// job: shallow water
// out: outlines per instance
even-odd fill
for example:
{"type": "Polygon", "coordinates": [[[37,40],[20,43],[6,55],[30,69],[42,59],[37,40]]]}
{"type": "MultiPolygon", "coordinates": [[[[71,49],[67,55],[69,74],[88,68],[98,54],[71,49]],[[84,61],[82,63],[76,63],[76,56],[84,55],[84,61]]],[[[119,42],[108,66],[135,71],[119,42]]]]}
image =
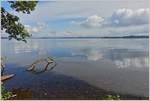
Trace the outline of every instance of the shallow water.
{"type": "MultiPolygon", "coordinates": [[[[18,91],[26,89],[21,92],[28,92],[28,98],[37,99],[70,99],[66,96],[70,96],[70,98],[85,99],[95,99],[101,96],[95,96],[101,93],[95,90],[100,89],[102,95],[106,93],[105,91],[101,90],[101,88],[109,91],[113,91],[117,93],[135,95],[148,97],[149,75],[148,70],[149,70],[148,43],[148,39],[67,39],[30,39],[27,44],[22,42],[10,41],[2,39],[2,56],[6,57],[6,66],[5,73],[9,74],[13,73],[17,74],[13,78],[5,82],[5,87],[8,89],[18,91]],[[41,74],[37,75],[26,71],[27,65],[33,62],[38,59],[48,57],[48,56],[53,57],[57,63],[57,66],[51,71],[47,71],[41,74]],[[92,92],[93,97],[89,98],[88,97],[89,92],[92,92]],[[81,95],[80,98],[77,98],[77,94],[81,95]],[[39,96],[34,96],[37,92],[39,96]]],[[[42,69],[43,67],[41,64],[37,69],[42,69]]],[[[23,95],[27,95],[23,93],[23,95]]]]}

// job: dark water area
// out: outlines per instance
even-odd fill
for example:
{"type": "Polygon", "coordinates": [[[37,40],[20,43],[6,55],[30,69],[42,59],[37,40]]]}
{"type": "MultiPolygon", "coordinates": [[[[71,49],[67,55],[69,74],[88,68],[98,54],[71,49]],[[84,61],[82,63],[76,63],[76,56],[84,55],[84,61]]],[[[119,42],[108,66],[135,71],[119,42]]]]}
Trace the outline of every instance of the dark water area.
{"type": "Polygon", "coordinates": [[[120,93],[107,90],[98,88],[98,87],[91,85],[83,80],[79,80],[79,79],[73,77],[60,74],[54,71],[47,71],[43,73],[39,74],[35,74],[28,72],[26,72],[26,68],[23,67],[19,68],[13,68],[11,67],[16,67],[16,65],[12,64],[8,65],[5,65],[10,68],[5,69],[5,74],[11,73],[15,73],[15,77],[5,82],[4,85],[5,86],[7,90],[11,91],[18,96],[12,99],[15,100],[16,99],[24,100],[22,99],[31,100],[29,99],[38,100],[48,100],[53,99],[58,100],[63,99],[67,100],[71,99],[78,100],[86,100],[91,99],[91,100],[95,99],[95,100],[104,98],[104,96],[111,95],[120,95],[121,97],[121,99],[148,99],[148,97],[138,96],[133,95],[129,94],[120,94],[120,93]]]}
{"type": "MultiPolygon", "coordinates": [[[[103,97],[110,94],[115,95],[119,94],[121,97],[121,99],[148,99],[149,81],[149,74],[148,39],[129,39],[123,40],[119,39],[99,40],[67,40],[35,39],[29,40],[27,44],[19,42],[14,41],[10,41],[3,39],[2,42],[2,56],[6,57],[6,66],[4,74],[16,74],[13,78],[4,82],[4,87],[8,90],[12,91],[17,94],[17,97],[13,99],[81,99],[103,99],[103,97]],[[48,57],[48,56],[52,57],[57,62],[57,66],[53,70],[49,70],[40,74],[35,74],[31,72],[26,71],[28,65],[34,62],[35,60],[48,57]]],[[[44,64],[37,65],[38,71],[44,68],[44,64]]]]}

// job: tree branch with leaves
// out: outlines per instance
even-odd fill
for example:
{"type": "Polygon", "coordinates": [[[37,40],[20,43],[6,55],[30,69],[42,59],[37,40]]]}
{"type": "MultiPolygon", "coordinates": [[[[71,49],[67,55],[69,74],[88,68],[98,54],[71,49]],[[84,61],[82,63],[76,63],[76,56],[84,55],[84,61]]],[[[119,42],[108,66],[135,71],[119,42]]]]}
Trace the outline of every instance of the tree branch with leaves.
{"type": "MultiPolygon", "coordinates": [[[[1,30],[3,30],[10,35],[8,36],[9,40],[14,39],[15,39],[19,41],[23,41],[26,42],[26,38],[30,37],[30,35],[26,29],[25,29],[24,25],[20,23],[20,21],[19,17],[10,13],[6,11],[4,7],[1,7],[1,30]]],[[[8,1],[8,4],[9,2],[11,8],[17,12],[21,12],[26,14],[30,14],[32,10],[33,11],[34,10],[38,2],[39,1],[8,1]]]]}

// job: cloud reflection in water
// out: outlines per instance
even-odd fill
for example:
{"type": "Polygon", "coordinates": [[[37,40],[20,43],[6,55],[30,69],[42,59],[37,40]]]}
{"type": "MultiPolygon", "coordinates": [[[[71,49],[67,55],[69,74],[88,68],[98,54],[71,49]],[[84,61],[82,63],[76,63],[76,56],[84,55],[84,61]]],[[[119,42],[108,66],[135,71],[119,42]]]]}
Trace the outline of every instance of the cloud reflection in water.
{"type": "Polygon", "coordinates": [[[33,61],[33,59],[39,58],[43,57],[44,58],[48,56],[51,56],[58,59],[59,60],[66,60],[75,61],[79,60],[94,61],[101,61],[101,59],[110,61],[114,64],[119,68],[136,67],[148,67],[148,51],[147,46],[145,43],[149,40],[101,40],[97,39],[93,40],[55,40],[37,39],[29,40],[27,44],[19,42],[14,41],[13,43],[9,43],[9,41],[4,41],[7,47],[2,46],[2,54],[10,58],[12,58],[18,61],[33,61]],[[132,41],[133,44],[126,45],[132,41]],[[137,46],[139,47],[134,47],[137,46]]]}

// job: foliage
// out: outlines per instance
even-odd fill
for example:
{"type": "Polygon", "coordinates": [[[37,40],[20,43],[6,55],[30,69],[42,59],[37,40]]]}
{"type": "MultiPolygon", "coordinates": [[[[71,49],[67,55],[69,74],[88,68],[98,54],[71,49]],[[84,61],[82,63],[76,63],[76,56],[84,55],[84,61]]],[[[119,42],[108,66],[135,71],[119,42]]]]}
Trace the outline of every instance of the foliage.
{"type": "Polygon", "coordinates": [[[4,87],[2,85],[1,87],[1,100],[9,100],[12,96],[13,98],[13,96],[12,92],[6,91],[4,87]]]}
{"type": "Polygon", "coordinates": [[[37,3],[37,1],[7,1],[10,3],[11,7],[12,8],[16,10],[14,11],[21,12],[25,13],[30,14],[30,12],[34,10],[37,3]]]}
{"type": "MultiPolygon", "coordinates": [[[[13,15],[6,11],[4,7],[1,7],[1,30],[3,30],[7,33],[9,34],[9,39],[12,39],[13,38],[19,41],[21,40],[22,41],[26,42],[25,38],[26,39],[27,37],[31,37],[30,36],[28,32],[25,28],[24,25],[21,24],[19,20],[19,17],[15,15],[13,15]]],[[[21,12],[26,14],[30,14],[30,12],[34,10],[37,3],[37,1],[8,1],[8,4],[9,2],[11,8],[17,12],[21,12]]]]}
{"type": "Polygon", "coordinates": [[[114,96],[116,95],[108,95],[104,97],[103,100],[121,100],[119,95],[114,96]]]}

